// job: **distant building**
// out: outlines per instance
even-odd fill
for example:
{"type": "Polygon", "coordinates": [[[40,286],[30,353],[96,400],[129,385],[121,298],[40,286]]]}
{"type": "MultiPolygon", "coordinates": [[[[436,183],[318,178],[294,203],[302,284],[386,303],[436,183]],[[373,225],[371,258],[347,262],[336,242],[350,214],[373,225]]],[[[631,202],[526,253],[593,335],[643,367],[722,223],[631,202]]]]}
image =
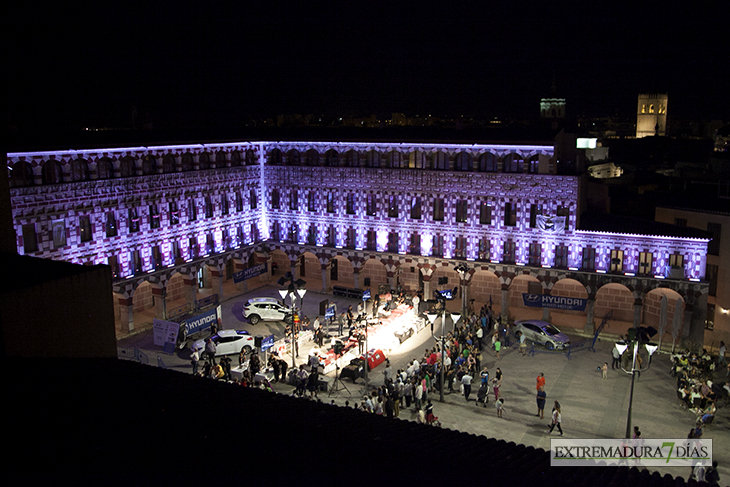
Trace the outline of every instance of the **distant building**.
{"type": "Polygon", "coordinates": [[[666,136],[667,109],[668,94],[640,94],[638,97],[637,109],[636,138],[640,138],[650,136],[666,136]]]}
{"type": "Polygon", "coordinates": [[[542,98],[540,102],[540,116],[544,119],[565,119],[565,114],[566,102],[565,98],[542,98]]]}

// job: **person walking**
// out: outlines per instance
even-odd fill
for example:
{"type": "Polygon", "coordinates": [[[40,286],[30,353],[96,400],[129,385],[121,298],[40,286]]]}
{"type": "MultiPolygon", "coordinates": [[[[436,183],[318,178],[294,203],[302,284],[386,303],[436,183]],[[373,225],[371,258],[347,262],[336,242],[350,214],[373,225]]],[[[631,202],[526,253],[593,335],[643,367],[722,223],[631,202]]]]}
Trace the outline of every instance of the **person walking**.
{"type": "Polygon", "coordinates": [[[463,387],[465,400],[467,401],[469,400],[469,396],[471,392],[471,385],[473,377],[467,372],[462,376],[462,380],[461,380],[463,387]]]}
{"type": "Polygon", "coordinates": [[[499,396],[501,383],[501,380],[495,377],[493,380],[493,390],[495,398],[495,402],[499,400],[499,396]]]}
{"type": "Polygon", "coordinates": [[[620,369],[620,360],[621,354],[616,346],[614,346],[612,350],[612,364],[611,366],[612,370],[616,369],[620,369]]]}
{"type": "Polygon", "coordinates": [[[499,418],[503,418],[502,414],[504,409],[503,403],[504,405],[504,400],[505,399],[501,398],[499,400],[495,402],[495,407],[497,411],[497,417],[499,418]]]}
{"type": "Polygon", "coordinates": [[[546,401],[546,394],[543,386],[539,386],[537,391],[536,398],[537,405],[538,411],[536,415],[538,417],[542,420],[544,417],[544,408],[546,401]]]}
{"type": "Polygon", "coordinates": [[[499,354],[501,349],[501,342],[499,338],[499,336],[494,343],[495,350],[496,354],[496,359],[499,360],[500,358],[499,354]]]}
{"type": "Polygon", "coordinates": [[[559,403],[556,399],[552,412],[552,421],[548,428],[549,428],[548,433],[552,433],[553,429],[557,426],[560,436],[563,436],[563,431],[561,425],[562,420],[561,413],[561,408],[559,403]]]}

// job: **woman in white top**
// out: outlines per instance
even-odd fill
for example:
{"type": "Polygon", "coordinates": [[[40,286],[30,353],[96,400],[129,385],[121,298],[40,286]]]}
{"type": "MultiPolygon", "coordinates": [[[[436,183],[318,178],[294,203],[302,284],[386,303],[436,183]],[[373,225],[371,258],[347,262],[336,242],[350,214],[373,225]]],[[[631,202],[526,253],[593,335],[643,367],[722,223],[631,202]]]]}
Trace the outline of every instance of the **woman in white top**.
{"type": "Polygon", "coordinates": [[[556,425],[561,436],[563,436],[563,432],[561,426],[561,411],[559,402],[555,400],[554,405],[552,412],[552,422],[549,428],[549,433],[553,433],[552,432],[556,425]]]}

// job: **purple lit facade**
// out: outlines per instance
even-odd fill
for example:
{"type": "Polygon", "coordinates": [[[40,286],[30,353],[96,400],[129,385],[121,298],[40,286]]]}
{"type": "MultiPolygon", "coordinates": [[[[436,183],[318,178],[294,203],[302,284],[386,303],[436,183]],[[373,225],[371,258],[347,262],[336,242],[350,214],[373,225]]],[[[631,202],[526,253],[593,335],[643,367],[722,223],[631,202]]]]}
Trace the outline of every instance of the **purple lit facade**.
{"type": "MultiPolygon", "coordinates": [[[[594,308],[599,314],[613,306],[600,290],[607,284],[620,284],[628,300],[623,321],[635,324],[647,322],[645,305],[658,288],[672,289],[685,303],[683,336],[690,342],[701,343],[708,286],[703,282],[708,239],[653,235],[639,235],[580,230],[582,178],[556,175],[553,145],[278,142],[243,142],[237,143],[8,154],[13,209],[19,253],[79,263],[109,264],[116,277],[117,316],[122,332],[134,326],[134,313],[146,312],[162,318],[171,307],[199,299],[200,293],[213,292],[225,298],[269,282],[266,275],[256,282],[232,284],[230,274],[259,262],[275,261],[312,281],[313,272],[326,293],[336,284],[356,288],[397,283],[430,296],[437,276],[445,275],[462,284],[462,306],[472,299],[479,303],[494,302],[495,308],[515,319],[526,316],[515,298],[522,290],[516,281],[536,282],[547,295],[562,281],[579,283],[577,292],[588,299],[590,309],[584,314],[585,330],[595,325],[594,308]],[[454,270],[458,262],[465,262],[470,271],[461,276],[454,270]],[[332,274],[333,260],[341,272],[332,274]]],[[[550,318],[551,310],[543,310],[543,317],[550,318]]]]}

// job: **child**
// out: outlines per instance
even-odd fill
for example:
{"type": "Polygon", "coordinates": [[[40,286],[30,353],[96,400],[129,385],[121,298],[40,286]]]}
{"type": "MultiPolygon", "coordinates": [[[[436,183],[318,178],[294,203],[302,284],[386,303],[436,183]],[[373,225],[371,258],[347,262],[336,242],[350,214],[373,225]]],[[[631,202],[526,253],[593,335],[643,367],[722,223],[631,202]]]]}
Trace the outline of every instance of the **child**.
{"type": "Polygon", "coordinates": [[[503,418],[502,414],[504,409],[503,404],[505,399],[501,398],[495,402],[495,406],[497,411],[497,417],[499,418],[503,418]]]}
{"type": "Polygon", "coordinates": [[[607,379],[607,375],[608,365],[606,361],[601,368],[602,375],[602,379],[604,380],[607,379]]]}

